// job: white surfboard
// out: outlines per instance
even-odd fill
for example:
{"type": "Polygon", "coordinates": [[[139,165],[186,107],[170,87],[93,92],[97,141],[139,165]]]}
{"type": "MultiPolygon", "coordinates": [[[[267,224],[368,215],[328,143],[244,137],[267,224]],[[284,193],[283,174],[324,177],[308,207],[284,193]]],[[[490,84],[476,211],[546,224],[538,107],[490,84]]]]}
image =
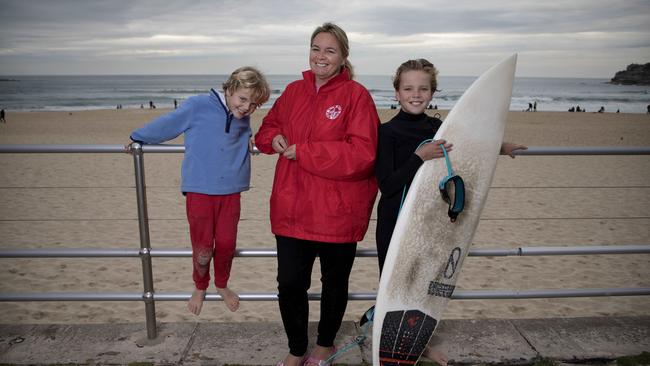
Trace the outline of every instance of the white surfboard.
{"type": "Polygon", "coordinates": [[[435,139],[444,139],[454,145],[449,157],[455,174],[461,176],[465,183],[465,207],[455,222],[451,222],[447,212],[449,206],[441,197],[438,184],[448,174],[444,158],[425,161],[415,176],[399,215],[386,258],[379,286],[373,323],[373,365],[413,365],[419,358],[428,343],[455,288],[461,267],[475,232],[492,180],[503,138],[511,97],[517,58],[516,53],[485,72],[468,88],[452,109],[436,134],[435,139]]]}

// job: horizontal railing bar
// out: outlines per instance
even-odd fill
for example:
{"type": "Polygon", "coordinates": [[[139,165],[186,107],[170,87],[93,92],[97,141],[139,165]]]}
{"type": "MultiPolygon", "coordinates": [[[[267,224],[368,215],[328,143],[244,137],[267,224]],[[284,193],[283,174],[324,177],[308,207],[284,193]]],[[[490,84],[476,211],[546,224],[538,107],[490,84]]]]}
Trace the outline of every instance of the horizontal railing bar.
{"type": "Polygon", "coordinates": [[[77,248],[61,248],[57,249],[0,249],[0,258],[85,258],[120,257],[138,257],[140,254],[140,249],[99,249],[77,248]]]}
{"type": "Polygon", "coordinates": [[[587,255],[610,254],[650,254],[650,245],[602,245],[600,246],[572,246],[556,247],[552,246],[548,247],[522,247],[509,249],[497,248],[492,249],[488,248],[484,249],[471,249],[467,255],[476,257],[497,256],[528,256],[561,255],[587,255]]]}
{"type": "MultiPolygon", "coordinates": [[[[590,289],[543,289],[521,290],[458,290],[453,293],[451,299],[458,300],[505,299],[559,298],[578,297],[630,296],[641,296],[650,295],[650,288],[594,288],[590,289]]],[[[277,294],[273,293],[249,293],[247,294],[239,294],[240,300],[251,301],[277,301],[277,294]]],[[[173,293],[155,294],[154,299],[158,301],[179,301],[188,300],[191,296],[191,292],[173,293]]],[[[376,300],[376,293],[372,292],[364,293],[350,293],[348,296],[349,300],[360,301],[372,301],[376,300]]],[[[222,297],[217,294],[206,294],[206,300],[221,301],[222,297]]],[[[308,296],[309,300],[320,300],[320,293],[310,293],[308,296]]]]}
{"type": "Polygon", "coordinates": [[[0,146],[0,153],[125,153],[124,145],[115,144],[105,145],[81,144],[62,145],[34,144],[4,144],[0,146]]]}
{"type": "Polygon", "coordinates": [[[460,300],[487,299],[522,299],[545,298],[593,297],[626,296],[641,296],[650,295],[650,288],[590,288],[567,289],[546,289],[514,290],[493,291],[485,290],[458,291],[453,294],[452,299],[460,300]]]}
{"type": "MultiPolygon", "coordinates": [[[[640,288],[591,288],[569,289],[542,289],[520,290],[459,290],[454,292],[451,299],[456,300],[523,299],[544,298],[602,297],[617,296],[643,296],[650,295],[650,286],[640,288]]],[[[91,293],[52,292],[48,293],[0,293],[0,302],[39,301],[145,301],[145,296],[141,293],[91,293]]],[[[153,301],[187,301],[191,296],[191,292],[170,292],[168,293],[153,293],[153,301]]],[[[277,301],[277,293],[239,293],[240,301],[277,301]]],[[[374,301],[377,293],[371,292],[364,293],[350,293],[348,299],[355,301],[374,301]]],[[[222,297],[215,293],[206,294],[206,300],[221,301],[222,297]]],[[[320,300],[321,293],[310,293],[308,296],[309,300],[320,300]]]]}
{"type": "Polygon", "coordinates": [[[145,298],[143,293],[119,293],[99,292],[95,293],[85,292],[48,292],[46,293],[0,293],[0,302],[27,301],[143,301],[145,298]]]}
{"type": "Polygon", "coordinates": [[[526,150],[519,150],[513,151],[514,155],[650,155],[650,146],[620,147],[609,147],[599,146],[597,147],[530,147],[526,150]]]}
{"type": "MultiPolygon", "coordinates": [[[[518,150],[513,153],[516,155],[646,155],[650,154],[650,146],[618,147],[605,146],[585,147],[571,147],[533,146],[525,150],[518,150]]],[[[2,144],[0,147],[0,153],[124,153],[124,146],[119,144],[111,145],[64,145],[10,144],[2,144]]],[[[142,149],[144,153],[183,153],[185,149],[183,145],[162,144],[154,145],[142,145],[142,149]]],[[[259,153],[259,151],[255,146],[254,153],[259,153]]]]}
{"type": "Polygon", "coordinates": [[[146,144],[142,145],[143,153],[184,153],[185,149],[184,145],[178,145],[162,144],[158,145],[154,144],[150,145],[146,144]]]}
{"type": "MultiPolygon", "coordinates": [[[[509,256],[543,256],[568,255],[628,254],[650,254],[650,245],[618,245],[604,246],[537,247],[501,248],[471,249],[467,256],[478,257],[509,256]]],[[[73,258],[86,257],[90,258],[105,257],[137,257],[143,254],[141,249],[106,249],[60,248],[58,249],[0,249],[0,258],[73,258]]],[[[278,252],[274,249],[256,248],[236,249],[235,257],[276,257],[278,252]]],[[[191,249],[151,249],[149,252],[152,257],[192,257],[191,249]]],[[[377,257],[377,251],[373,249],[357,249],[356,257],[377,257]]]]}

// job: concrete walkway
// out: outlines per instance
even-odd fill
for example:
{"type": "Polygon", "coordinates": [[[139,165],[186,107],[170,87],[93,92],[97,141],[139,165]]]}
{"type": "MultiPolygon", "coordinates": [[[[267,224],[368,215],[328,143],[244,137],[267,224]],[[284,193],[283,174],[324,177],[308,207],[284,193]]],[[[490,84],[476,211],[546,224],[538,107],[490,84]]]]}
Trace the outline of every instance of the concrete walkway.
{"type": "MultiPolygon", "coordinates": [[[[158,329],[158,337],[154,340],[147,340],[145,324],[21,325],[0,324],[0,364],[128,364],[134,362],[146,362],[158,365],[273,365],[286,354],[286,340],[281,323],[252,322],[248,323],[160,323],[158,329]]],[[[443,320],[434,337],[441,350],[447,352],[452,364],[503,363],[512,364],[530,364],[542,358],[550,358],[564,362],[604,361],[650,351],[650,317],[618,317],[612,318],[533,319],[529,320],[443,320]]],[[[370,348],[371,340],[367,339],[361,347],[354,347],[335,362],[341,364],[358,365],[371,363],[370,348]]],[[[345,321],[339,334],[338,345],[348,343],[359,334],[358,324],[345,321]]],[[[316,330],[313,323],[309,329],[316,330]]]]}

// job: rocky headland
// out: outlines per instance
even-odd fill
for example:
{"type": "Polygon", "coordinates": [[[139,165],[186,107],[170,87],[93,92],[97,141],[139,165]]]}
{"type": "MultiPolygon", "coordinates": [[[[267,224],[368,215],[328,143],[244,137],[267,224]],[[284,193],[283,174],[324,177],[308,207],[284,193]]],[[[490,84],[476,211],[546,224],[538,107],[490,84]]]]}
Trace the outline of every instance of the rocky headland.
{"type": "Polygon", "coordinates": [[[615,74],[615,76],[611,79],[611,83],[615,84],[632,85],[650,85],[650,63],[643,64],[631,64],[627,66],[626,70],[620,71],[615,74]]]}

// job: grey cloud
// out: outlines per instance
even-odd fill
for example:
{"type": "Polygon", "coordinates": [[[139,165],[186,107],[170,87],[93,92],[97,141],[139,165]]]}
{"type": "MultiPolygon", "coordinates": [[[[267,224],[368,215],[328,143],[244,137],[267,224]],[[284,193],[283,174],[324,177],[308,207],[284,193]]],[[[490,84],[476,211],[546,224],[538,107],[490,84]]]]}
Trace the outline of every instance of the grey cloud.
{"type": "Polygon", "coordinates": [[[226,58],[234,60],[267,62],[274,72],[287,72],[287,65],[304,64],[308,37],[314,27],[325,21],[337,21],[351,36],[353,44],[352,58],[366,63],[368,69],[391,73],[395,62],[413,54],[446,53],[445,59],[458,59],[459,65],[471,57],[495,57],[494,53],[521,52],[560,52],[581,50],[585,58],[598,57],[606,50],[616,50],[616,57],[623,59],[650,52],[650,0],[598,0],[546,1],[541,3],[536,0],[500,1],[423,1],[413,0],[396,4],[394,0],[288,1],[240,0],[211,1],[195,0],[176,1],[132,0],[103,1],[61,0],[42,1],[28,0],[0,0],[0,63],[3,67],[2,73],[18,69],[10,67],[28,59],[25,65],[41,65],[47,69],[66,62],[84,64],[85,69],[91,70],[93,65],[132,64],[134,70],[147,69],[142,63],[177,66],[188,60],[226,58]],[[455,44],[443,46],[436,42],[423,43],[428,34],[469,34],[469,39],[454,39],[455,44]],[[152,37],[157,35],[179,36],[162,39],[152,37]]]}
{"type": "Polygon", "coordinates": [[[480,33],[484,32],[505,33],[513,32],[522,33],[556,33],[594,31],[622,31],[628,29],[643,29],[650,32],[650,1],[640,1],[615,2],[609,1],[578,1],[545,3],[536,1],[512,1],[472,2],[462,2],[451,6],[434,3],[430,6],[414,5],[395,5],[379,6],[374,10],[358,16],[362,21],[361,31],[398,35],[425,33],[480,33]]]}

